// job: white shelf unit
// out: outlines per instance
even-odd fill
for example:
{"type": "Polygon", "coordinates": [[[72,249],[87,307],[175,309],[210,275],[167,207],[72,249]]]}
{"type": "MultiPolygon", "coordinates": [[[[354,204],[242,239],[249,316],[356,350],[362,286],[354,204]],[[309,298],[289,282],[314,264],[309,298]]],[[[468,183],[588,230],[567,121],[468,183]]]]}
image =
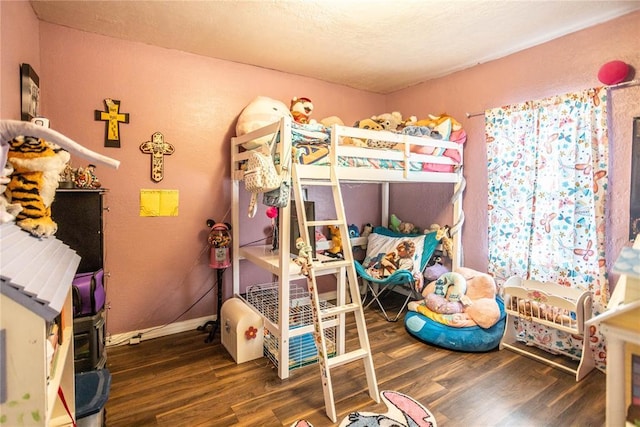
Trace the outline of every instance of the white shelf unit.
{"type": "Polygon", "coordinates": [[[72,420],[58,395],[58,390],[61,389],[71,414],[75,418],[75,381],[73,349],[73,323],[71,289],[72,279],[81,259],[74,251],[55,238],[41,239],[34,238],[13,224],[0,224],[0,263],[2,268],[0,275],[0,396],[0,415],[5,425],[44,426],[72,426],[72,420]],[[60,315],[61,338],[50,364],[48,360],[47,342],[49,326],[60,315]]]}

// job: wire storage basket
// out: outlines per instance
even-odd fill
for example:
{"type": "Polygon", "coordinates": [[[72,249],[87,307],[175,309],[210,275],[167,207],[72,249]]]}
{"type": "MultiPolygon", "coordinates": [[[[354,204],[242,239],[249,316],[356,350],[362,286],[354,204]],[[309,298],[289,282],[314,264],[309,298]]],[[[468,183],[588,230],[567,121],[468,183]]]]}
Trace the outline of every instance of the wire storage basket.
{"type": "MultiPolygon", "coordinates": [[[[278,283],[271,283],[262,285],[254,285],[247,289],[246,298],[247,302],[256,308],[264,317],[277,324],[279,320],[278,303],[278,283]]],[[[289,292],[289,327],[290,331],[313,324],[309,293],[302,285],[291,282],[289,292]]],[[[290,336],[289,341],[289,369],[291,370],[312,364],[317,362],[317,349],[312,331],[298,335],[290,336]]],[[[279,338],[265,327],[264,332],[264,354],[277,368],[279,365],[279,338]]],[[[325,338],[327,345],[327,352],[330,357],[336,354],[336,327],[331,327],[324,330],[325,338]]],[[[320,303],[321,309],[327,308],[333,305],[321,299],[320,303]]]]}

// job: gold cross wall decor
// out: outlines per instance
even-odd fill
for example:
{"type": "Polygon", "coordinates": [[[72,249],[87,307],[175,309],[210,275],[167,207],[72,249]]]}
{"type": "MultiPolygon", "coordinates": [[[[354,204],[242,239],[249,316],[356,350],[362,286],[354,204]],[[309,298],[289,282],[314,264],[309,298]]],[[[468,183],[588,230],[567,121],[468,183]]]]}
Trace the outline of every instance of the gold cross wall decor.
{"type": "Polygon", "coordinates": [[[107,98],[103,100],[107,111],[95,110],[95,120],[100,121],[106,121],[105,142],[105,147],[111,147],[120,148],[120,142],[119,123],[129,123],[129,113],[119,113],[120,101],[107,98]]]}

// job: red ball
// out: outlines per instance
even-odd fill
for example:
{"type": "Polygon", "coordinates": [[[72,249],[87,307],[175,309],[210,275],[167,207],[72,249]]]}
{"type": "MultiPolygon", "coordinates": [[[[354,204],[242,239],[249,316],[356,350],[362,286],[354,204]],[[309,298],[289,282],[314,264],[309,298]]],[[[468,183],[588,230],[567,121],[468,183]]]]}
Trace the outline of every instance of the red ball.
{"type": "Polygon", "coordinates": [[[266,211],[266,213],[267,217],[272,219],[278,216],[278,209],[274,207],[268,207],[266,211]]]}
{"type": "Polygon", "coordinates": [[[600,69],[598,73],[598,78],[601,83],[608,85],[614,85],[623,82],[627,76],[629,72],[629,66],[624,62],[619,60],[615,60],[607,63],[603,65],[600,69]]]}

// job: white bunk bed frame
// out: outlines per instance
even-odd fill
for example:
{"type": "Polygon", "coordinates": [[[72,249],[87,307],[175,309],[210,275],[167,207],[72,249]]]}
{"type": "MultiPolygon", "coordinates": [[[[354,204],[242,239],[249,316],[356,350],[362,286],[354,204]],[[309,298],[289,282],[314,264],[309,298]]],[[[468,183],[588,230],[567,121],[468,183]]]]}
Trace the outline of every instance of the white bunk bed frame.
{"type": "MultiPolygon", "coordinates": [[[[348,156],[404,161],[404,170],[396,170],[336,166],[339,181],[366,183],[377,183],[382,185],[382,224],[389,224],[389,183],[453,183],[453,228],[456,232],[452,236],[454,252],[451,258],[453,268],[461,266],[462,259],[460,226],[464,218],[462,207],[462,192],[464,188],[462,162],[456,163],[448,157],[418,154],[410,152],[410,145],[421,145],[458,150],[463,160],[463,148],[461,144],[424,137],[418,137],[388,132],[333,125],[332,129],[330,150],[332,158],[348,156]],[[404,150],[386,150],[366,148],[340,144],[343,137],[388,141],[404,144],[404,150]],[[453,173],[442,172],[411,171],[408,162],[440,163],[456,166],[453,173]]],[[[264,319],[265,328],[277,337],[278,376],[282,379],[289,378],[289,342],[292,337],[312,332],[313,324],[291,330],[289,316],[279,315],[275,321],[242,298],[240,291],[240,261],[246,260],[278,277],[278,313],[290,313],[290,281],[306,278],[300,274],[300,267],[291,260],[289,240],[291,204],[279,210],[279,248],[277,252],[271,251],[271,245],[240,246],[240,234],[239,219],[241,214],[246,212],[247,207],[239,205],[241,186],[244,176],[242,165],[248,158],[251,151],[243,149],[243,144],[280,131],[280,141],[275,148],[280,159],[291,159],[287,152],[292,149],[292,122],[290,117],[283,117],[280,121],[231,140],[232,216],[232,264],[234,296],[242,299],[264,319]]],[[[331,165],[302,165],[298,164],[297,169],[299,177],[307,179],[328,179],[331,165]]],[[[343,304],[346,297],[345,268],[339,268],[334,270],[323,271],[323,274],[335,274],[337,279],[337,304],[343,304]]],[[[337,319],[336,324],[336,352],[341,355],[344,351],[344,325],[337,319]]],[[[255,149],[265,149],[263,145],[255,149]]]]}

